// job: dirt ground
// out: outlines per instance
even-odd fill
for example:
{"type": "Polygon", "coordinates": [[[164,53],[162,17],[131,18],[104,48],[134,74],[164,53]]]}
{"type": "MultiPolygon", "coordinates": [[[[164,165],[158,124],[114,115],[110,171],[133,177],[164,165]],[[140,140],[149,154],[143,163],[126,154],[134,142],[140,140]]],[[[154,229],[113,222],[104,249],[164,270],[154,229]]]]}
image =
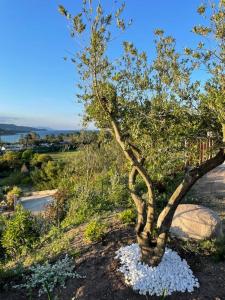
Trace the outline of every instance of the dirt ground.
{"type": "MultiPolygon", "coordinates": [[[[76,269],[79,274],[85,276],[85,278],[67,280],[66,289],[56,289],[53,299],[62,300],[133,300],[162,299],[157,297],[141,296],[136,293],[129,287],[124,284],[123,275],[118,270],[119,265],[118,261],[114,259],[115,251],[123,245],[129,244],[135,241],[133,228],[120,228],[115,226],[107,235],[103,241],[89,246],[76,260],[76,269]]],[[[184,293],[179,293],[166,297],[166,299],[175,300],[225,300],[225,262],[216,263],[209,257],[201,257],[198,255],[184,253],[181,249],[176,249],[180,255],[187,260],[193,271],[199,280],[200,284],[200,288],[195,290],[192,294],[184,293]]],[[[40,298],[34,294],[31,299],[23,292],[9,290],[4,292],[0,292],[0,300],[15,300],[36,299],[44,300],[48,298],[44,296],[40,298]]]]}

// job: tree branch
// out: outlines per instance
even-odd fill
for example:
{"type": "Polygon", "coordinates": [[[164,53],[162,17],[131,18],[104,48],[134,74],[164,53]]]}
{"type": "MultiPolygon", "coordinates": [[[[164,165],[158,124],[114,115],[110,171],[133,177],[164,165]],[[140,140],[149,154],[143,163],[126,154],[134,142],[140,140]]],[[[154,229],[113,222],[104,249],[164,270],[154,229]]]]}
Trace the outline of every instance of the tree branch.
{"type": "Polygon", "coordinates": [[[225,148],[221,148],[219,152],[218,152],[216,156],[206,161],[201,165],[191,170],[185,175],[184,179],[180,185],[176,189],[170,198],[167,205],[163,210],[160,215],[161,222],[158,224],[159,232],[158,240],[162,240],[166,239],[171,225],[174,214],[183,197],[184,197],[194,184],[195,182],[207,173],[215,168],[221,164],[225,161],[225,148]]]}

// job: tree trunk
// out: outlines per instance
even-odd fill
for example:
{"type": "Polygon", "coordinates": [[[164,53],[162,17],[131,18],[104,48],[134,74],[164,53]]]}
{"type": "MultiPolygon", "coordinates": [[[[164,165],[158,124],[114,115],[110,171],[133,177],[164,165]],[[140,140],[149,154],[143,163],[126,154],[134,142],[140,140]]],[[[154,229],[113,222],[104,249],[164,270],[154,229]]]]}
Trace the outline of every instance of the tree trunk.
{"type": "Polygon", "coordinates": [[[161,222],[158,227],[158,233],[156,238],[153,237],[153,235],[147,233],[143,230],[142,232],[137,232],[137,240],[141,250],[142,260],[145,263],[152,266],[156,266],[160,263],[162,258],[164,254],[173,217],[177,207],[180,203],[183,198],[191,188],[197,180],[216,167],[223,163],[225,159],[225,150],[222,148],[217,154],[216,156],[210,159],[205,162],[200,166],[191,170],[186,174],[184,179],[180,185],[176,189],[170,198],[167,205],[161,213],[162,218],[161,222]]]}
{"type": "MultiPolygon", "coordinates": [[[[152,183],[147,171],[143,165],[144,160],[140,155],[139,150],[128,141],[122,134],[117,120],[111,112],[107,109],[105,98],[98,97],[99,101],[107,115],[109,116],[115,139],[122,149],[125,156],[131,164],[131,171],[129,175],[129,187],[132,198],[136,206],[138,214],[137,226],[136,227],[137,241],[141,250],[142,262],[152,266],[156,266],[160,263],[164,253],[173,217],[177,207],[180,203],[182,199],[187,193],[196,181],[208,172],[222,163],[225,159],[225,154],[224,149],[221,149],[215,157],[208,160],[198,167],[188,171],[185,176],[183,181],[176,189],[170,198],[166,206],[161,213],[163,216],[157,230],[157,237],[154,236],[155,216],[155,198],[153,192],[152,183]],[[136,191],[136,180],[138,174],[144,181],[148,191],[148,197],[146,203],[136,191]]],[[[225,126],[223,126],[223,140],[225,135],[225,126]]]]}

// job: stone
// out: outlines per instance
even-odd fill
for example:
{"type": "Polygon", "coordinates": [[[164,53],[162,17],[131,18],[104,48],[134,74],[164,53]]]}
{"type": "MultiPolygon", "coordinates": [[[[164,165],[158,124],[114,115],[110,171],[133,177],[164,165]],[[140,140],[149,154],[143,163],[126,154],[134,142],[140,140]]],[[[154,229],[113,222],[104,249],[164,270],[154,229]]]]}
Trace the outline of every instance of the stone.
{"type": "MultiPolygon", "coordinates": [[[[216,212],[210,209],[200,205],[190,204],[180,204],[177,208],[175,212],[170,230],[171,235],[183,240],[201,240],[216,239],[224,237],[223,236],[222,222],[216,212]]],[[[158,221],[158,225],[162,217],[160,214],[158,221]]]]}

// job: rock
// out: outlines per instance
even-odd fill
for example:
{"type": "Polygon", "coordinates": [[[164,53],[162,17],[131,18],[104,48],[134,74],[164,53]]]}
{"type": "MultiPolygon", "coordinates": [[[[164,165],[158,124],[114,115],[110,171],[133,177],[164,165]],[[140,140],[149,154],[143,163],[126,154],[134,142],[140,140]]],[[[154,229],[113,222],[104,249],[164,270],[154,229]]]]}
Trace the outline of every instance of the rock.
{"type": "MultiPolygon", "coordinates": [[[[189,204],[180,204],[177,209],[174,215],[170,231],[171,235],[183,240],[187,240],[191,239],[196,240],[203,240],[216,238],[220,238],[223,236],[222,223],[217,213],[210,209],[199,205],[189,204]]],[[[158,225],[162,217],[160,214],[158,221],[158,225]]]]}

